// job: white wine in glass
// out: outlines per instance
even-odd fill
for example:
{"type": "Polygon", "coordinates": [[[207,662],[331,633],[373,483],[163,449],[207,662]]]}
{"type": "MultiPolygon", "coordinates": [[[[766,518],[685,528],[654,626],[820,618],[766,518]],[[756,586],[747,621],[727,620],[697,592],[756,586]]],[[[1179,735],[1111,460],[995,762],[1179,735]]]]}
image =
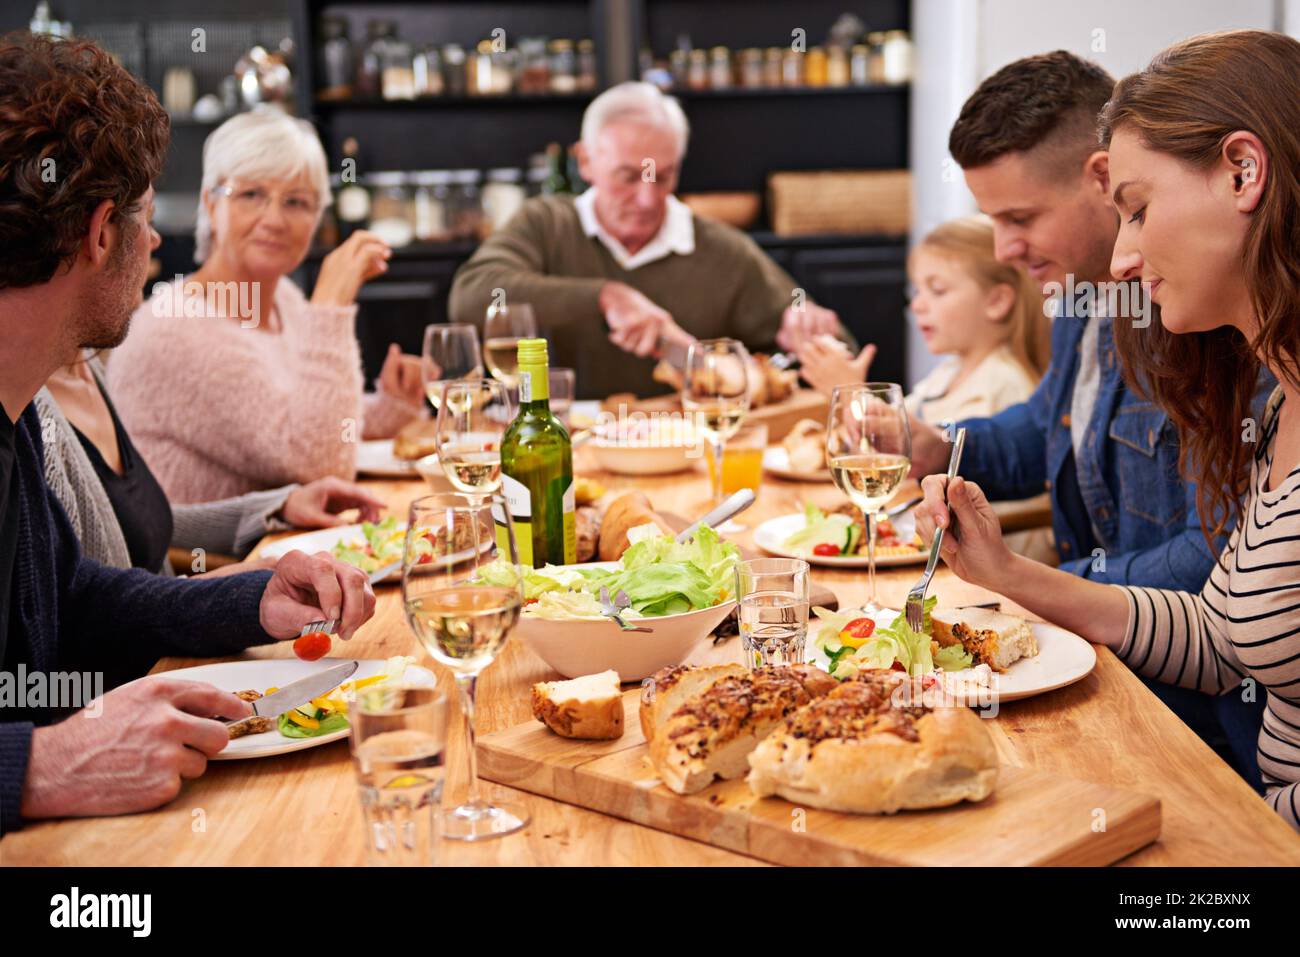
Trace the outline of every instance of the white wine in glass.
{"type": "Polygon", "coordinates": [[[506,385],[490,379],[477,379],[450,383],[444,386],[436,424],[436,441],[439,463],[454,489],[481,499],[501,487],[501,445],[504,432],[515,414],[506,385]]]}
{"type": "Polygon", "coordinates": [[[486,802],[480,794],[475,751],[475,692],[478,675],[499,655],[519,617],[523,593],[523,576],[504,499],[497,494],[482,502],[451,492],[417,498],[410,507],[402,567],[402,600],[408,624],[429,655],[453,672],[465,716],[468,777],[467,801],[443,815],[443,836],[455,840],[476,841],[505,835],[526,826],[529,815],[519,806],[486,802]],[[489,582],[480,572],[490,563],[493,569],[489,582]]]}
{"type": "Polygon", "coordinates": [[[876,597],[875,550],[878,513],[893,496],[908,474],[911,462],[911,437],[901,386],[891,383],[867,383],[834,388],[827,425],[826,453],[833,482],[863,513],[868,535],[869,598],[865,607],[869,610],[880,610],[876,597]]]}
{"type": "Polygon", "coordinates": [[[722,500],[722,459],[725,442],[739,430],[749,408],[749,390],[748,369],[750,358],[745,346],[736,339],[697,340],[688,347],[681,396],[683,411],[690,416],[709,444],[713,464],[712,497],[716,504],[722,500]]]}
{"type": "Polygon", "coordinates": [[[422,356],[422,370],[425,393],[434,409],[438,409],[443,387],[449,382],[467,379],[481,379],[484,373],[477,331],[473,325],[465,323],[437,324],[426,326],[422,356]]]}
{"type": "Polygon", "coordinates": [[[520,339],[537,337],[537,328],[535,315],[531,305],[526,303],[514,303],[507,305],[491,305],[486,312],[483,340],[483,357],[488,370],[493,377],[512,388],[516,388],[518,383],[518,362],[517,347],[520,339]]]}

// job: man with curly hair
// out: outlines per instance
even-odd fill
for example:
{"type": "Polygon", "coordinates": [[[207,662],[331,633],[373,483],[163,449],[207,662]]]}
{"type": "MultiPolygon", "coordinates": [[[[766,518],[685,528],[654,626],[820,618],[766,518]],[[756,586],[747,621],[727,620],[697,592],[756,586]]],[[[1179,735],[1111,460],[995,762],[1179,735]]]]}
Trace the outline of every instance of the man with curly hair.
{"type": "Polygon", "coordinates": [[[169,120],[151,91],[91,43],[19,33],[0,38],[0,416],[0,835],[31,818],[122,813],[154,808],[178,795],[183,779],[197,777],[229,738],[220,718],[246,718],[249,704],[209,685],[159,676],[130,681],[90,701],[58,701],[31,692],[37,675],[52,689],[59,674],[120,672],[123,662],[165,655],[209,656],[234,654],[253,644],[297,637],[304,623],[323,618],[339,619],[339,637],[348,638],[373,613],[374,597],[362,573],[325,555],[288,554],[275,569],[194,582],[160,577],[138,569],[112,569],[82,558],[69,520],[43,478],[44,437],[31,399],[50,375],[85,350],[112,347],[124,339],[132,312],[139,305],[150,254],[160,241],[150,224],[154,181],[163,166],[169,139],[169,120]],[[63,721],[67,706],[81,707],[63,721]]]}

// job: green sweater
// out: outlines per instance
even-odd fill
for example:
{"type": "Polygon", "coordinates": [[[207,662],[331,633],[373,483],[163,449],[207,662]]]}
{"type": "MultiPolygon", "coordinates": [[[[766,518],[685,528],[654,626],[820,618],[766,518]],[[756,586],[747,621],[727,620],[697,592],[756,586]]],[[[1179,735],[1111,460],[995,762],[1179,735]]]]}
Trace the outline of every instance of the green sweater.
{"type": "Polygon", "coordinates": [[[494,288],[504,288],[507,302],[532,304],[541,334],[549,340],[552,366],[575,368],[578,398],[600,398],[616,392],[632,392],[642,396],[669,391],[651,376],[656,360],[626,353],[609,341],[609,330],[598,302],[599,291],[607,281],[619,281],[633,287],[671,314],[679,326],[698,338],[734,337],[753,351],[772,351],[784,309],[791,304],[796,282],[741,231],[708,218],[694,217],[695,251],[688,256],[673,254],[630,271],[622,268],[598,238],[585,236],[571,196],[546,196],[529,200],[504,228],[494,233],[458,271],[450,294],[450,321],[473,323],[481,330],[494,288]]]}

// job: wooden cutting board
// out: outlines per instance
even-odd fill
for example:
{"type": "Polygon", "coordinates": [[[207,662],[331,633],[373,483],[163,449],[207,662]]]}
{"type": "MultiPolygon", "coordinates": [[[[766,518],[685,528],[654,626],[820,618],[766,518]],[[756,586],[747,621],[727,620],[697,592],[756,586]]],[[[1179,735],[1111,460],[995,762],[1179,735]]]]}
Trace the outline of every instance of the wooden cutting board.
{"type": "Polygon", "coordinates": [[[788,865],[854,865],[953,866],[1064,865],[1089,866],[1109,864],[1157,839],[1161,828],[1161,806],[1158,798],[1023,767],[1002,766],[996,791],[982,803],[886,816],[854,815],[800,808],[780,798],[754,798],[743,780],[718,782],[698,794],[680,797],[658,782],[647,761],[638,716],[639,688],[624,693],[625,733],[618,741],[580,741],[561,738],[535,720],[478,738],[479,773],[483,778],[771,862],[788,865]]]}

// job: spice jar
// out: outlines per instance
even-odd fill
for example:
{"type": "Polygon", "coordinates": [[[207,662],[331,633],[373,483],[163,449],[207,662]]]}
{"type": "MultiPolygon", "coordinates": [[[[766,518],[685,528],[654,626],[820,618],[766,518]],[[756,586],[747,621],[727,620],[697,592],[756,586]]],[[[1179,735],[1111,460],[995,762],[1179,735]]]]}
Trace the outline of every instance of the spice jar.
{"type": "Polygon", "coordinates": [[[445,171],[422,171],[411,175],[415,186],[413,203],[414,219],[414,237],[423,242],[444,242],[450,239],[449,214],[450,190],[450,174],[445,171]]]}
{"type": "Polygon", "coordinates": [[[823,87],[827,85],[828,77],[828,64],[826,50],[819,46],[814,46],[808,50],[805,57],[804,72],[804,85],[811,87],[823,87]]]}
{"type": "Polygon", "coordinates": [[[707,90],[709,86],[709,64],[707,51],[700,49],[692,49],[688,55],[688,79],[687,84],[690,90],[707,90]]]}
{"type": "Polygon", "coordinates": [[[717,90],[726,89],[731,86],[731,57],[729,49],[724,46],[716,46],[710,50],[708,78],[709,87],[717,90]]]}
{"type": "Polygon", "coordinates": [[[847,51],[843,47],[833,46],[827,49],[827,85],[831,87],[845,87],[849,85],[849,60],[847,51]]]}
{"type": "Polygon", "coordinates": [[[852,46],[850,60],[850,73],[851,83],[856,86],[864,86],[870,83],[870,50],[864,43],[852,46]]]}
{"type": "Polygon", "coordinates": [[[520,72],[516,89],[522,94],[535,94],[548,92],[550,88],[550,64],[546,49],[546,42],[544,38],[530,37],[520,39],[518,43],[521,61],[520,72]]]}
{"type": "Polygon", "coordinates": [[[428,97],[441,96],[445,88],[441,54],[436,46],[428,45],[415,54],[413,62],[413,88],[416,97],[428,97]]]}
{"type": "Polygon", "coordinates": [[[577,88],[577,64],[572,41],[567,39],[556,39],[551,41],[548,47],[550,53],[551,67],[550,88],[552,93],[563,94],[573,94],[577,88]]]}
{"type": "Polygon", "coordinates": [[[673,81],[673,87],[684,90],[689,84],[689,51],[682,49],[674,49],[670,54],[669,60],[673,81]]]}
{"type": "Polygon", "coordinates": [[[870,63],[869,74],[871,83],[884,83],[884,47],[885,33],[881,31],[868,33],[867,39],[870,52],[870,63]]]}
{"type": "Polygon", "coordinates": [[[414,237],[414,212],[412,195],[408,185],[408,176],[402,172],[376,172],[368,175],[367,180],[373,191],[370,229],[390,246],[396,248],[409,245],[414,237]]]}
{"type": "Polygon", "coordinates": [[[445,44],[442,49],[442,56],[444,79],[444,88],[448,96],[461,97],[466,94],[467,74],[468,69],[465,50],[459,44],[445,44]]]}
{"type": "Polygon", "coordinates": [[[487,182],[482,192],[482,206],[487,225],[494,230],[504,227],[524,203],[525,193],[522,170],[515,168],[490,169],[487,174],[487,182]]]}
{"type": "Polygon", "coordinates": [[[358,63],[355,84],[355,95],[360,98],[371,99],[380,97],[382,90],[382,74],[385,54],[389,40],[395,36],[395,27],[392,21],[379,19],[368,21],[367,30],[368,40],[358,63]]]}
{"type": "Polygon", "coordinates": [[[578,42],[577,71],[577,90],[584,92],[593,92],[599,87],[598,68],[594,42],[590,39],[583,39],[578,42]]]}
{"type": "Polygon", "coordinates": [[[884,82],[892,84],[905,84],[912,80],[912,44],[907,32],[903,30],[893,30],[886,33],[883,40],[883,63],[882,70],[884,82]]]}
{"type": "Polygon", "coordinates": [[[382,95],[385,100],[409,100],[415,97],[413,58],[410,45],[395,38],[390,38],[387,42],[382,54],[382,95]]]}
{"type": "Polygon", "coordinates": [[[763,85],[770,88],[776,88],[783,85],[782,62],[782,50],[778,47],[768,47],[764,53],[763,76],[763,85]]]}
{"type": "Polygon", "coordinates": [[[344,17],[326,16],[321,19],[323,41],[319,52],[318,65],[321,81],[318,96],[322,99],[330,100],[345,99],[352,96],[354,75],[352,47],[348,34],[348,22],[344,17]]]}
{"type": "Polygon", "coordinates": [[[483,223],[483,211],[479,185],[481,178],[479,171],[471,169],[454,171],[451,175],[452,185],[450,204],[450,230],[454,238],[474,239],[481,238],[481,231],[483,223]]]}
{"type": "Polygon", "coordinates": [[[805,55],[792,49],[788,49],[783,52],[782,69],[782,85],[786,87],[802,87],[804,83],[804,59],[805,55]]]}
{"type": "Polygon", "coordinates": [[[762,50],[755,48],[748,48],[740,52],[739,61],[739,78],[741,87],[749,89],[758,89],[764,85],[763,69],[764,65],[762,50]]]}

